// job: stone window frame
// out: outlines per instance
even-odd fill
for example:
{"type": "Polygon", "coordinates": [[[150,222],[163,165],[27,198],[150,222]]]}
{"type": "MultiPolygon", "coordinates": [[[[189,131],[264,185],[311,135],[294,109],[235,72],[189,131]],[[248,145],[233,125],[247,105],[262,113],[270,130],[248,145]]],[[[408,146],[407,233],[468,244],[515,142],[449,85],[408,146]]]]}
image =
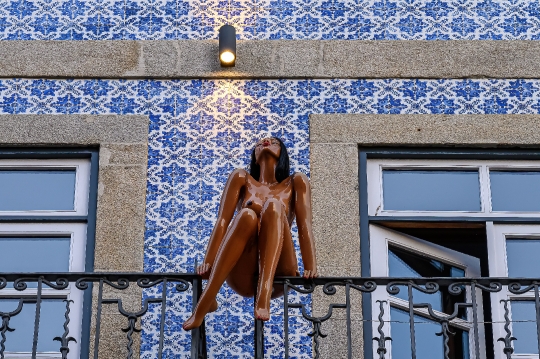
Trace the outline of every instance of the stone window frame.
{"type": "MultiPolygon", "coordinates": [[[[359,149],[372,147],[387,148],[441,147],[468,148],[540,148],[540,115],[529,114],[519,115],[478,114],[470,115],[442,115],[420,114],[382,115],[378,114],[311,114],[310,119],[310,164],[313,210],[313,226],[320,276],[362,276],[361,264],[360,181],[360,162],[359,149]]],[[[363,331],[362,299],[358,297],[351,298],[352,330],[358,334],[352,339],[353,357],[371,356],[371,333],[363,331]]],[[[337,315],[327,322],[325,331],[330,334],[321,344],[321,355],[327,354],[336,357],[346,357],[346,335],[341,329],[345,328],[344,318],[337,315]]],[[[326,312],[329,302],[321,296],[313,295],[313,308],[316,313],[326,312]]],[[[333,302],[340,302],[338,297],[330,299],[333,302]]]]}
{"type": "MultiPolygon", "coordinates": [[[[63,149],[98,148],[98,177],[95,228],[94,257],[86,259],[87,267],[93,262],[93,272],[142,272],[144,263],[144,244],[146,205],[149,117],[141,115],[0,115],[0,147],[10,148],[11,152],[16,152],[17,147],[27,152],[30,148],[39,151],[57,149],[60,156],[63,149]]],[[[101,346],[108,349],[112,357],[122,357],[117,344],[123,334],[117,332],[118,325],[125,319],[116,311],[108,311],[102,315],[101,346]]],[[[131,290],[126,293],[114,293],[121,296],[123,301],[134,308],[141,307],[141,290],[131,290]]],[[[93,350],[93,340],[83,344],[81,355],[90,354],[93,350]]],[[[90,333],[85,335],[88,340],[92,334],[94,325],[90,325],[90,333]]],[[[138,339],[134,348],[138,358],[138,339]]],[[[47,151],[49,156],[55,151],[47,151]]]]}

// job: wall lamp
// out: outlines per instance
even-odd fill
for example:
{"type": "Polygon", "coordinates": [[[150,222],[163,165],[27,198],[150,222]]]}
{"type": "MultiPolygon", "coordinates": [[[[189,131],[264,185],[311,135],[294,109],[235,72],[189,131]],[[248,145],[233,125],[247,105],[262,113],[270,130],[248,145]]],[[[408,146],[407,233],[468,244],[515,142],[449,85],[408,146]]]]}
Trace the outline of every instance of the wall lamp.
{"type": "Polygon", "coordinates": [[[219,30],[219,56],[220,62],[222,67],[234,67],[236,58],[236,32],[234,27],[230,25],[223,25],[219,30]]]}

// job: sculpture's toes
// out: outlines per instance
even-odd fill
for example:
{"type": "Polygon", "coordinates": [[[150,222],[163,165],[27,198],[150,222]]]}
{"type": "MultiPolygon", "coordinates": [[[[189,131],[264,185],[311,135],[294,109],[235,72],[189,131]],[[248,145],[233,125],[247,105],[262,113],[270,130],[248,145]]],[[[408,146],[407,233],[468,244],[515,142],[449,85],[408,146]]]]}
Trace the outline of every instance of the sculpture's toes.
{"type": "Polygon", "coordinates": [[[255,311],[255,319],[264,321],[268,321],[270,317],[270,314],[268,309],[266,308],[256,308],[255,311]]]}
{"type": "Polygon", "coordinates": [[[196,314],[194,313],[189,319],[184,322],[182,326],[184,330],[188,331],[189,330],[199,327],[202,323],[204,317],[203,315],[202,319],[197,318],[196,314]]]}

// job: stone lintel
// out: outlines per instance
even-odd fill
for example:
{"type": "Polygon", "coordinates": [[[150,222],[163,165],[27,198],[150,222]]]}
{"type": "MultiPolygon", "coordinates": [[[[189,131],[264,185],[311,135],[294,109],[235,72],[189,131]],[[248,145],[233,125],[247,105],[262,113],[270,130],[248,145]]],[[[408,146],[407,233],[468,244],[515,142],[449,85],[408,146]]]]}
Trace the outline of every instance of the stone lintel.
{"type": "Polygon", "coordinates": [[[218,42],[214,40],[143,40],[59,41],[0,41],[0,78],[206,78],[210,79],[261,78],[540,78],[540,42],[523,40],[453,40],[443,41],[409,40],[252,40],[239,41],[237,47],[237,65],[233,68],[221,68],[218,61],[218,42]]]}
{"type": "Polygon", "coordinates": [[[512,146],[531,147],[540,145],[540,115],[534,114],[480,114],[448,115],[416,114],[388,115],[372,114],[333,114],[329,115],[310,115],[310,135],[312,143],[352,143],[362,146],[440,146],[479,147],[512,146]]]}

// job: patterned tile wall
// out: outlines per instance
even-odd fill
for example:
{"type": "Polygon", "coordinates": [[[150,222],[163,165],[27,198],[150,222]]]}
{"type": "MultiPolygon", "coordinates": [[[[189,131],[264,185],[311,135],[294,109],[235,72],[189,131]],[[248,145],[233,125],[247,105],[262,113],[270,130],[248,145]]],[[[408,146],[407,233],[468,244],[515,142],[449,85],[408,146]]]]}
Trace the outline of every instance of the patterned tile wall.
{"type": "MultiPolygon", "coordinates": [[[[314,113],[380,113],[471,114],[540,113],[540,80],[304,80],[234,81],[230,80],[208,81],[193,80],[165,81],[141,80],[72,80],[15,79],[0,81],[0,114],[39,114],[43,113],[74,114],[147,114],[150,118],[146,232],[144,269],[151,272],[192,271],[195,260],[201,261],[216,215],[219,198],[226,179],[233,168],[245,167],[255,139],[266,134],[282,137],[290,150],[293,170],[309,174],[309,144],[308,115],[314,113]]],[[[252,300],[242,299],[224,287],[219,296],[220,310],[208,316],[208,341],[212,358],[252,358],[252,333],[247,329],[252,328],[252,300]]],[[[191,311],[189,295],[177,294],[171,286],[165,326],[166,333],[165,348],[166,358],[187,358],[189,347],[189,335],[181,330],[181,325],[191,311]]],[[[279,318],[279,302],[274,300],[272,310],[275,314],[267,326],[267,358],[280,358],[283,330],[279,318]]],[[[311,345],[305,338],[309,328],[297,315],[290,320],[294,345],[292,349],[292,358],[311,358],[311,345]]],[[[159,315],[154,311],[144,319],[143,359],[154,358],[158,346],[155,328],[159,328],[159,315]]],[[[158,289],[145,295],[159,294],[158,289]]],[[[305,301],[310,298],[295,298],[305,301]]]]}
{"type": "Polygon", "coordinates": [[[59,40],[122,39],[217,39],[217,28],[226,23],[235,25],[240,39],[418,39],[437,40],[460,39],[519,39],[540,40],[540,4],[535,0],[267,0],[21,0],[0,0],[0,39],[11,40],[19,39],[26,40],[52,39],[59,40]]]}

